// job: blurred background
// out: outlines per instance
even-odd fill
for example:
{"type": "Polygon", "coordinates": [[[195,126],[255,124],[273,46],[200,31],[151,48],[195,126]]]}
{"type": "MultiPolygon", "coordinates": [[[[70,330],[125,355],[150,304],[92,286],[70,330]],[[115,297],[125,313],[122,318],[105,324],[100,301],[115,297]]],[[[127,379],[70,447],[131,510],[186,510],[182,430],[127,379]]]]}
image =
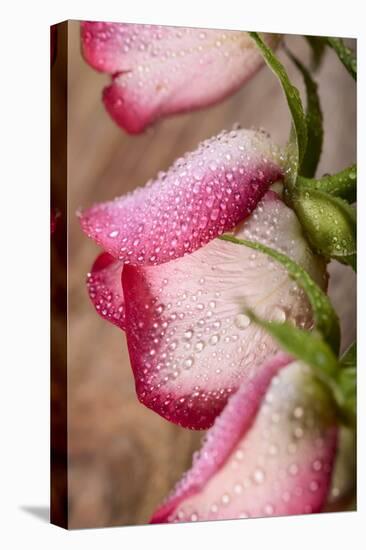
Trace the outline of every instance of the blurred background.
{"type": "MultiPolygon", "coordinates": [[[[96,314],[87,294],[85,282],[86,275],[98,253],[97,246],[82,233],[75,215],[76,209],[114,198],[143,184],[160,170],[166,170],[176,158],[195,147],[201,141],[238,122],[244,127],[265,128],[279,144],[284,144],[288,136],[290,124],[288,111],[279,84],[266,66],[235,95],[211,108],[165,119],[140,136],[129,136],[114,123],[105,110],[101,100],[102,89],[109,81],[108,76],[97,73],[85,63],[80,54],[79,22],[69,22],[68,27],[68,175],[68,301],[69,322],[68,333],[68,455],[69,527],[76,528],[138,524],[147,523],[153,511],[191,463],[192,454],[199,446],[203,433],[190,431],[173,425],[139,403],[136,397],[124,334],[96,314]]],[[[325,141],[318,174],[335,172],[356,161],[356,85],[330,49],[316,75],[324,113],[325,141]]],[[[350,268],[331,264],[330,294],[342,322],[344,348],[356,337],[356,284],[354,275],[350,268]]],[[[308,63],[310,58],[309,46],[302,37],[286,36],[286,43],[303,62],[308,63]]],[[[302,78],[281,50],[278,55],[285,63],[292,80],[303,93],[302,78]]],[[[55,185],[67,185],[59,178],[55,185]]],[[[355,49],[355,41],[349,43],[355,49]]]]}

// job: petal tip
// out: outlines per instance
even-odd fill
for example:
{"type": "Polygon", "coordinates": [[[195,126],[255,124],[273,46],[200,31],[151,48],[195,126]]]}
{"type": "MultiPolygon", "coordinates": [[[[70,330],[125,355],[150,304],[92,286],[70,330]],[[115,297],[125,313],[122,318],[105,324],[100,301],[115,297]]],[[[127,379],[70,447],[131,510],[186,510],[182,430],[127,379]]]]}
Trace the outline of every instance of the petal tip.
{"type": "Polygon", "coordinates": [[[125,308],[122,284],[122,276],[123,264],[115,259],[110,254],[103,252],[97,258],[88,274],[86,283],[89,297],[97,313],[104,319],[121,329],[125,331],[125,308]]]}
{"type": "Polygon", "coordinates": [[[149,110],[146,108],[142,109],[128,101],[124,94],[124,90],[117,83],[113,82],[112,84],[104,88],[102,95],[103,102],[107,111],[120,128],[121,128],[131,135],[136,135],[142,133],[150,123],[150,118],[145,114],[149,110]]]}

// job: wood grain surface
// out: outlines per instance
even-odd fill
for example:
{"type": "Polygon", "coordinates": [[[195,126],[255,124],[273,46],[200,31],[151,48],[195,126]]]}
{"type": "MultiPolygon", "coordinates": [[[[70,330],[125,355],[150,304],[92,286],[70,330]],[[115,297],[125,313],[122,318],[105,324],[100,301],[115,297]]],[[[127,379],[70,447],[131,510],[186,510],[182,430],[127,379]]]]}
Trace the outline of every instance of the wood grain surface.
{"type": "MultiPolygon", "coordinates": [[[[234,96],[211,108],[166,119],[140,136],[130,136],[117,127],[106,112],[101,101],[101,90],[109,78],[92,70],[81,58],[79,40],[79,24],[72,21],[69,25],[68,95],[69,105],[68,117],[69,259],[68,283],[69,317],[68,437],[69,449],[69,527],[76,528],[138,524],[146,523],[155,508],[190,464],[193,451],[198,448],[202,434],[174,426],[140,404],[136,397],[124,333],[98,317],[88,299],[84,280],[98,252],[97,248],[80,230],[75,214],[77,208],[114,198],[143,184],[160,170],[166,169],[180,155],[195,148],[199,142],[238,122],[245,127],[262,127],[269,131],[276,142],[285,143],[290,123],[287,108],[277,81],[266,67],[234,96]]],[[[325,143],[318,174],[337,171],[356,160],[356,97],[355,84],[330,50],[317,76],[325,117],[325,143]]],[[[349,268],[331,264],[330,294],[341,318],[345,345],[355,337],[355,277],[349,268]]],[[[304,62],[309,60],[308,46],[301,37],[288,36],[285,41],[304,62]]],[[[286,60],[290,76],[303,93],[302,80],[292,65],[286,60]]]]}

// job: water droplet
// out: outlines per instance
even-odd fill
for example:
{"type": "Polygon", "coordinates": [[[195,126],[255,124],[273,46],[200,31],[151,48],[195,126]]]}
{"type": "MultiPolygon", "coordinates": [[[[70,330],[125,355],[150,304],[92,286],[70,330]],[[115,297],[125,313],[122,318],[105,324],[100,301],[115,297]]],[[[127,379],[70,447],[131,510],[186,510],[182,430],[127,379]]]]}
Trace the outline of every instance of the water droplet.
{"type": "Polygon", "coordinates": [[[295,476],[298,474],[298,468],[297,464],[293,463],[289,465],[289,471],[290,475],[295,476]]]}
{"type": "Polygon", "coordinates": [[[279,322],[283,322],[286,320],[287,316],[287,315],[284,309],[278,306],[275,306],[273,310],[272,317],[272,319],[279,322]]]}
{"type": "Polygon", "coordinates": [[[304,434],[304,429],[299,426],[294,429],[294,435],[297,439],[301,439],[302,438],[304,434]]]}
{"type": "Polygon", "coordinates": [[[185,359],[184,363],[184,367],[187,368],[191,368],[194,362],[194,361],[193,357],[188,357],[190,358],[185,359]]]}
{"type": "Polygon", "coordinates": [[[274,507],[270,504],[266,504],[266,506],[264,508],[264,512],[268,515],[272,515],[274,512],[274,507]]]}
{"type": "Polygon", "coordinates": [[[210,344],[212,345],[216,345],[218,343],[219,339],[219,335],[215,334],[216,335],[211,336],[210,340],[210,344]]]}
{"type": "Polygon", "coordinates": [[[240,449],[238,450],[237,450],[235,454],[235,458],[240,461],[244,458],[244,452],[240,449]]]}
{"type": "Polygon", "coordinates": [[[296,419],[299,419],[303,417],[304,411],[302,407],[299,406],[295,408],[293,414],[296,419]]]}
{"type": "Polygon", "coordinates": [[[243,489],[243,486],[239,483],[238,483],[234,485],[234,493],[238,495],[242,493],[243,489]]]}
{"type": "Polygon", "coordinates": [[[321,471],[322,467],[322,463],[321,460],[318,459],[314,461],[312,465],[313,470],[318,472],[321,471]]]}
{"type": "Polygon", "coordinates": [[[272,443],[269,447],[268,452],[271,456],[273,456],[277,455],[278,451],[278,449],[277,445],[273,444],[272,443]]]}
{"type": "Polygon", "coordinates": [[[204,343],[202,341],[198,341],[195,346],[195,350],[198,352],[201,352],[202,351],[204,347],[204,343]]]}
{"type": "Polygon", "coordinates": [[[263,482],[265,478],[265,475],[263,470],[259,468],[257,468],[254,472],[253,477],[254,481],[258,484],[264,483],[263,482]]]}
{"type": "Polygon", "coordinates": [[[309,485],[309,488],[311,492],[316,492],[319,488],[319,484],[316,480],[312,480],[309,485]]]}
{"type": "Polygon", "coordinates": [[[230,500],[230,498],[228,494],[224,494],[221,499],[222,503],[226,505],[229,504],[230,500]]]}
{"type": "Polygon", "coordinates": [[[241,330],[245,330],[250,325],[251,321],[249,317],[247,315],[243,314],[238,314],[235,318],[235,325],[241,330]]]}
{"type": "Polygon", "coordinates": [[[216,221],[218,219],[219,215],[219,210],[218,208],[214,208],[211,212],[210,214],[210,218],[212,221],[216,221]]]}

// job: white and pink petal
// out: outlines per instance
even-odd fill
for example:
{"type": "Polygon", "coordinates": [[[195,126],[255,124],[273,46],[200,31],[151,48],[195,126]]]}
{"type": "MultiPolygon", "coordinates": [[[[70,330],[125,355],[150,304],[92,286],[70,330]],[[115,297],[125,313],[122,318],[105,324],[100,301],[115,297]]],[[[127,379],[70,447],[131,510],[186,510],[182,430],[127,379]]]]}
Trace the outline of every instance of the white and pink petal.
{"type": "Polygon", "coordinates": [[[122,276],[123,263],[117,260],[107,253],[102,253],[96,259],[87,277],[87,288],[90,299],[99,315],[104,319],[109,321],[123,330],[125,329],[125,309],[121,278],[122,276]]]}
{"type": "Polygon", "coordinates": [[[289,515],[321,512],[327,498],[337,445],[337,420],[331,399],[325,389],[315,379],[307,366],[298,362],[289,363],[281,357],[270,360],[262,367],[250,382],[241,386],[207,435],[201,450],[194,460],[191,470],[186,473],[166,501],[153,515],[151,522],[156,523],[289,515]]]}
{"type": "MultiPolygon", "coordinates": [[[[312,311],[304,292],[290,279],[284,268],[266,255],[232,243],[216,239],[191,254],[159,266],[124,266],[122,279],[126,311],[126,333],[132,369],[134,373],[138,397],[144,404],[172,422],[194,429],[207,429],[227,403],[228,397],[259,370],[265,359],[280,350],[278,344],[262,329],[251,322],[244,312],[249,307],[260,317],[271,320],[287,320],[304,328],[312,327],[312,311]]],[[[286,254],[306,269],[321,286],[326,286],[325,263],[311,253],[294,212],[285,205],[275,192],[269,191],[251,216],[234,230],[237,236],[266,244],[286,254]]]]}
{"type": "Polygon", "coordinates": [[[109,202],[96,205],[79,213],[81,226],[85,233],[106,251],[125,264],[142,265],[156,265],[173,260],[198,249],[225,231],[231,230],[251,213],[270,185],[283,177],[281,152],[263,132],[240,129],[222,133],[201,143],[197,150],[177,160],[166,173],[160,173],[159,177],[133,192],[109,202]]]}
{"type": "MultiPolygon", "coordinates": [[[[246,32],[116,23],[90,22],[82,22],[81,27],[82,50],[85,59],[95,69],[111,74],[113,78],[112,84],[104,90],[103,98],[107,109],[115,121],[124,129],[131,133],[138,133],[163,116],[200,108],[213,104],[233,93],[251,77],[263,64],[263,60],[253,41],[246,32]]],[[[272,47],[276,46],[279,40],[279,35],[265,34],[264,39],[272,47]]]]}

